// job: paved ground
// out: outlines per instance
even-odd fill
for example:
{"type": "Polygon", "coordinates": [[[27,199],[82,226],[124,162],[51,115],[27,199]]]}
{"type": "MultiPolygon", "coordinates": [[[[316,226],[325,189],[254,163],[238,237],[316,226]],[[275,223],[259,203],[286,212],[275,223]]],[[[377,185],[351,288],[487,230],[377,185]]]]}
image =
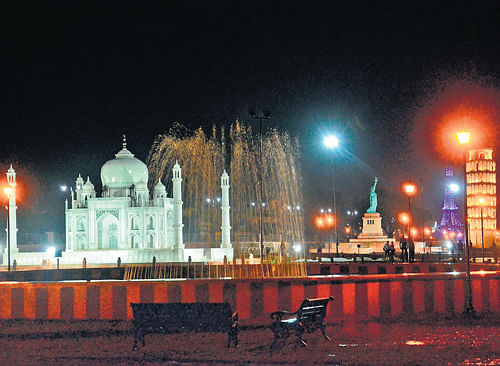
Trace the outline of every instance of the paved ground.
{"type": "Polygon", "coordinates": [[[377,322],[367,323],[346,322],[329,326],[328,332],[332,337],[332,343],[324,341],[318,333],[308,334],[309,349],[296,346],[293,337],[279,350],[271,354],[268,347],[272,340],[272,334],[268,328],[242,329],[240,334],[241,346],[237,349],[225,349],[226,338],[223,334],[211,333],[195,333],[164,335],[148,335],[146,347],[137,351],[132,351],[132,337],[129,333],[132,326],[130,322],[80,321],[6,321],[0,322],[0,365],[146,365],[169,364],[231,364],[314,365],[323,364],[346,365],[500,365],[500,318],[491,318],[468,322],[458,319],[411,322],[407,321],[390,323],[377,322]]]}

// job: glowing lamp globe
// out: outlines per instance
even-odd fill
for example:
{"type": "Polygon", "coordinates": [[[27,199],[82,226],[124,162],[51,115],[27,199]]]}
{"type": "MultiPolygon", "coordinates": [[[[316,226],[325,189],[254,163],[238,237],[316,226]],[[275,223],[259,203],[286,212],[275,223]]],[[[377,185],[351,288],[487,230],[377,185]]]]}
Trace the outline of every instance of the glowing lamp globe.
{"type": "Polygon", "coordinates": [[[456,184],[455,183],[451,183],[449,186],[450,190],[454,193],[458,192],[459,190],[459,186],[456,184]]]}
{"type": "Polygon", "coordinates": [[[406,195],[409,196],[414,196],[417,192],[417,188],[415,184],[411,183],[405,183],[403,186],[403,190],[406,195]]]}
{"type": "Polygon", "coordinates": [[[401,223],[405,224],[409,222],[410,219],[408,215],[409,214],[403,213],[399,215],[399,219],[401,223]]]}
{"type": "Polygon", "coordinates": [[[468,144],[470,141],[470,132],[463,131],[461,132],[457,132],[456,135],[458,141],[460,145],[468,144]]]}
{"type": "Polygon", "coordinates": [[[339,141],[336,135],[329,135],[325,137],[324,138],[323,142],[325,146],[326,147],[330,149],[339,147],[339,141]]]}
{"type": "Polygon", "coordinates": [[[10,197],[12,193],[12,188],[10,187],[4,187],[4,192],[8,198],[9,197],[10,197]]]}

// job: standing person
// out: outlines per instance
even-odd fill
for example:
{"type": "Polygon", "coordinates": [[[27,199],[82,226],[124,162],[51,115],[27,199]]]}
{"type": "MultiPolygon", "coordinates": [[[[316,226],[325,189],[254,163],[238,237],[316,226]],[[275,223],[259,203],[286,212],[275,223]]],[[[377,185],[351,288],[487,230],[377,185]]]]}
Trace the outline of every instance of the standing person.
{"type": "Polygon", "coordinates": [[[464,245],[462,241],[463,240],[459,240],[457,244],[457,248],[459,260],[460,259],[464,257],[464,245]]]}
{"type": "Polygon", "coordinates": [[[385,255],[386,261],[389,257],[389,241],[385,241],[387,242],[385,243],[383,249],[385,255]]]}
{"type": "Polygon", "coordinates": [[[410,237],[408,243],[409,258],[409,262],[412,263],[414,262],[415,252],[415,245],[414,241],[412,237],[410,237]]]}
{"type": "Polygon", "coordinates": [[[458,245],[456,241],[457,240],[452,240],[451,243],[451,247],[452,261],[455,262],[456,262],[458,254],[458,245]]]}
{"type": "Polygon", "coordinates": [[[405,236],[401,237],[400,242],[401,256],[401,260],[402,262],[407,261],[408,257],[408,253],[407,248],[408,250],[408,244],[405,237],[403,237],[405,236]]]}
{"type": "Polygon", "coordinates": [[[392,241],[389,245],[389,260],[392,264],[394,261],[395,249],[394,244],[392,241]]]}

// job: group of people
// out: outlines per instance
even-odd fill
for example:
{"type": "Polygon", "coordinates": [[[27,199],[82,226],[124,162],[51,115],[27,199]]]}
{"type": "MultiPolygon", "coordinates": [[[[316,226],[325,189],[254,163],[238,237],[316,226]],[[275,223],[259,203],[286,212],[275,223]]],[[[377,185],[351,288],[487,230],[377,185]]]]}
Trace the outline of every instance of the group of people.
{"type": "MultiPolygon", "coordinates": [[[[415,244],[411,236],[408,240],[403,236],[400,240],[399,245],[401,252],[401,262],[408,262],[412,263],[415,259],[415,244]]],[[[387,241],[384,246],[383,249],[386,257],[390,262],[394,262],[395,250],[394,243],[387,241]]]]}
{"type": "MultiPolygon", "coordinates": [[[[458,258],[463,258],[464,256],[464,252],[465,246],[461,239],[458,242],[454,240],[453,239],[450,243],[450,247],[449,249],[450,253],[453,257],[453,260],[456,261],[458,256],[458,258]]],[[[470,242],[470,247],[472,247],[472,242],[470,242]]]]}

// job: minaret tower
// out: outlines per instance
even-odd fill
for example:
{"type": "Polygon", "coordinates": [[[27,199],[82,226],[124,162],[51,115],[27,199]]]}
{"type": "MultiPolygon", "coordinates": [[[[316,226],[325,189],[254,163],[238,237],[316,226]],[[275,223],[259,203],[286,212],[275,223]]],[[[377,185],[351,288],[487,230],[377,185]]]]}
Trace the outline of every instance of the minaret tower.
{"type": "Polygon", "coordinates": [[[230,233],[231,229],[230,222],[230,217],[229,194],[229,177],[225,170],[224,171],[221,177],[222,201],[221,212],[222,210],[222,220],[221,233],[222,231],[221,240],[221,248],[232,248],[231,241],[230,233]]]}
{"type": "Polygon", "coordinates": [[[172,180],[173,184],[173,202],[174,210],[173,208],[174,216],[173,214],[174,246],[174,255],[178,261],[184,261],[184,254],[183,233],[182,212],[182,204],[183,206],[182,198],[181,183],[182,181],[181,170],[180,166],[177,161],[176,162],[173,168],[173,176],[172,180]]]}
{"type": "Polygon", "coordinates": [[[9,197],[8,213],[9,217],[9,225],[10,229],[9,233],[10,243],[10,250],[12,254],[18,252],[17,241],[17,226],[16,215],[17,211],[16,200],[16,173],[11,164],[6,174],[7,178],[8,185],[10,186],[11,190],[9,197]]]}
{"type": "Polygon", "coordinates": [[[453,168],[447,167],[445,174],[445,193],[442,210],[442,218],[438,227],[440,235],[445,238],[455,239],[463,241],[463,233],[464,225],[460,222],[458,214],[458,208],[455,202],[452,189],[453,179],[453,168]]]}

